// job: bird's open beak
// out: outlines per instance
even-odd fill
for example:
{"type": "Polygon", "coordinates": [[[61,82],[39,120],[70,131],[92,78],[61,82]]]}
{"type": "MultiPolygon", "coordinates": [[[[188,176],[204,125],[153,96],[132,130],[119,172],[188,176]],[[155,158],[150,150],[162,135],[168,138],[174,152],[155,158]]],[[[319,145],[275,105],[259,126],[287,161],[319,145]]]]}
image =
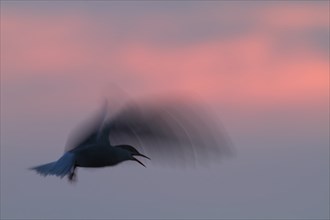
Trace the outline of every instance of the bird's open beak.
{"type": "Polygon", "coordinates": [[[134,155],[136,156],[140,156],[148,159],[151,160],[150,158],[144,155],[139,153],[139,154],[134,155]]]}
{"type": "Polygon", "coordinates": [[[146,167],[142,162],[137,159],[133,157],[132,158],[134,159],[131,159],[137,162],[143,166],[146,167]]]}

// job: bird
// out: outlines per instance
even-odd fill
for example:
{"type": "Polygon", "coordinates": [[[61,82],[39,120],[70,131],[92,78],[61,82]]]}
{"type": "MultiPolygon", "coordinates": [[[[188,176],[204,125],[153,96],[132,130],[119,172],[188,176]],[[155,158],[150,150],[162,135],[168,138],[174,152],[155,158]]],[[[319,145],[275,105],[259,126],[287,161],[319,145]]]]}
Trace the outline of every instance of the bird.
{"type": "Polygon", "coordinates": [[[139,150],[147,151],[158,161],[162,161],[168,164],[185,163],[194,164],[198,161],[209,161],[212,157],[217,159],[221,156],[231,154],[230,140],[223,130],[216,126],[214,118],[209,118],[207,113],[201,110],[197,110],[196,106],[182,102],[172,102],[164,104],[159,102],[145,103],[128,102],[110,115],[109,104],[107,99],[98,113],[86,123],[81,125],[76,133],[69,136],[64,154],[56,161],[30,168],[43,176],[53,175],[63,178],[67,175],[69,182],[76,182],[76,169],[79,167],[97,168],[113,166],[117,165],[125,161],[134,161],[145,167],[147,166],[135,157],[141,157],[151,160],[149,156],[142,154],[139,150]]]}

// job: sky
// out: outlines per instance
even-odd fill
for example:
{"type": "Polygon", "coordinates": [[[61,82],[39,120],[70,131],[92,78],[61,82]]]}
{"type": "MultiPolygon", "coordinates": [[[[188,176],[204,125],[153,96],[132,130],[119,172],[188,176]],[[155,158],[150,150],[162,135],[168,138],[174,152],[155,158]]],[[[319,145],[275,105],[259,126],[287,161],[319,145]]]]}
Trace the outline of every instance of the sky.
{"type": "Polygon", "coordinates": [[[76,219],[149,218],[213,218],[217,219],[234,218],[276,218],[329,219],[329,1],[248,1],[244,2],[212,1],[155,1],[46,1],[1,1],[1,219],[76,219]],[[115,84],[132,97],[181,96],[200,100],[219,117],[234,145],[235,155],[209,167],[174,169],[147,162],[147,169],[128,162],[119,166],[96,170],[78,169],[78,184],[72,185],[65,180],[53,177],[43,178],[28,170],[29,167],[57,160],[63,152],[66,139],[71,130],[97,108],[100,100],[105,94],[113,92],[115,84]]]}

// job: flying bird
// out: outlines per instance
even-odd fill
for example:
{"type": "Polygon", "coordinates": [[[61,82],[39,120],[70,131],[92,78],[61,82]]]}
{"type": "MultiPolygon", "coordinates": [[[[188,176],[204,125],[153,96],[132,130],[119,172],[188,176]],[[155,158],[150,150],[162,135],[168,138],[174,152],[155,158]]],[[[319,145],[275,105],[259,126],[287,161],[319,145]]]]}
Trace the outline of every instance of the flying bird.
{"type": "Polygon", "coordinates": [[[219,160],[222,156],[231,154],[230,140],[222,128],[217,122],[216,118],[210,116],[209,112],[200,108],[195,104],[183,102],[161,102],[141,103],[131,102],[127,103],[117,111],[113,112],[109,111],[109,103],[106,101],[99,112],[91,119],[80,126],[77,132],[69,137],[66,146],[66,151],[57,161],[30,168],[42,176],[54,175],[62,178],[67,176],[69,181],[76,181],[76,167],[89,167],[93,168],[113,166],[125,161],[134,161],[145,167],[145,164],[136,157],[141,157],[158,162],[172,165],[177,164],[181,165],[186,164],[190,165],[205,164],[212,159],[219,160]],[[146,152],[148,156],[140,152],[146,152]]]}

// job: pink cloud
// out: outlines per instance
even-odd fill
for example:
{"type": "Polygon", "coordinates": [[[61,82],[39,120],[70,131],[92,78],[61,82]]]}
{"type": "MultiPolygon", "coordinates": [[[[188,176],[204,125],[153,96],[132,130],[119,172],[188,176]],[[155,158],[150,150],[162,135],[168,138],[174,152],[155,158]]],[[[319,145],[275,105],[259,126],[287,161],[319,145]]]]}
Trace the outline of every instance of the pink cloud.
{"type": "MultiPolygon", "coordinates": [[[[327,90],[329,86],[329,74],[328,60],[319,55],[318,51],[308,45],[294,49],[289,56],[277,53],[274,49],[276,34],[266,32],[262,29],[233,38],[205,40],[194,44],[165,47],[146,41],[135,40],[145,36],[134,28],[136,39],[131,38],[118,43],[114,38],[96,36],[103,33],[101,29],[106,27],[108,32],[116,32],[116,26],[110,22],[103,26],[91,16],[83,13],[75,14],[65,13],[60,16],[53,15],[36,15],[23,13],[7,12],[2,18],[2,60],[4,73],[7,79],[13,81],[36,77],[47,74],[51,77],[63,74],[71,74],[79,81],[92,90],[105,81],[115,81],[119,77],[124,84],[123,79],[136,80],[143,83],[137,86],[136,91],[164,91],[168,90],[187,91],[193,96],[197,94],[212,101],[232,102],[238,105],[255,105],[287,103],[300,99],[313,99],[327,96],[327,90]],[[80,74],[79,71],[89,73],[80,74]]],[[[291,28],[324,25],[327,12],[317,10],[313,8],[293,8],[275,7],[261,11],[260,16],[264,18],[263,22],[271,26],[291,28]],[[313,16],[312,20],[306,19],[313,16]],[[298,15],[303,18],[297,19],[298,15]]],[[[175,23],[168,23],[166,27],[175,26],[175,23]]],[[[150,28],[149,32],[153,32],[153,25],[144,29],[150,28]]],[[[213,20],[215,15],[210,15],[213,20]]]]}
{"type": "Polygon", "coordinates": [[[210,98],[219,100],[223,99],[246,104],[245,101],[256,104],[263,104],[266,102],[283,102],[288,103],[293,100],[310,98],[311,99],[321,96],[325,97],[328,86],[328,61],[322,58],[314,51],[309,48],[303,48],[297,51],[290,57],[277,57],[273,54],[272,47],[272,39],[265,36],[257,34],[239,40],[224,42],[207,42],[204,44],[192,46],[188,48],[162,49],[150,47],[147,45],[128,45],[121,55],[123,64],[129,71],[151,80],[157,88],[161,87],[164,82],[165,86],[174,89],[187,90],[210,98]]]}
{"type": "Polygon", "coordinates": [[[84,42],[83,28],[90,25],[84,17],[85,16],[66,14],[61,16],[49,15],[36,15],[23,13],[21,14],[9,12],[2,16],[3,38],[3,45],[5,53],[3,64],[12,71],[20,72],[20,74],[32,74],[52,72],[59,72],[69,70],[82,64],[86,65],[90,60],[88,56],[90,52],[84,44],[89,42],[84,42]]]}
{"type": "Polygon", "coordinates": [[[302,28],[320,26],[329,27],[329,5],[325,1],[323,5],[304,4],[300,5],[290,4],[290,2],[282,3],[278,4],[271,7],[268,7],[261,11],[259,15],[262,19],[261,21],[272,28],[302,28]]]}

